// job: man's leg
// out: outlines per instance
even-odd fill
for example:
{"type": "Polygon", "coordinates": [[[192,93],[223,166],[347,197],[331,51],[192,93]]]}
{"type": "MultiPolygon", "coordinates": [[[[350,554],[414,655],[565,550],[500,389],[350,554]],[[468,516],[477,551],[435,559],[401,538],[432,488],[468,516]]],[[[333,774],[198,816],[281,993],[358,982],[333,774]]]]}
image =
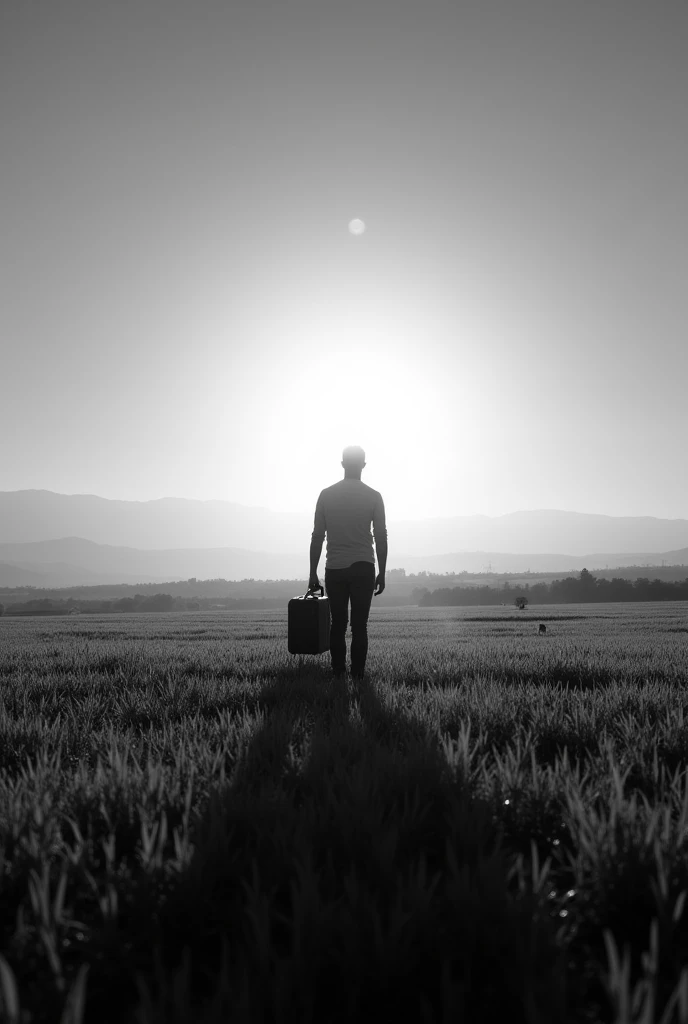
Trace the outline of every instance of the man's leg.
{"type": "Polygon", "coordinates": [[[352,637],[351,650],[351,665],[352,675],[359,678],[363,676],[366,662],[368,647],[367,625],[375,584],[375,566],[371,563],[354,563],[350,570],[351,618],[352,637]]]}
{"type": "Polygon", "coordinates": [[[346,666],[346,631],[348,623],[349,585],[347,579],[337,578],[342,576],[342,570],[326,570],[325,577],[325,585],[330,604],[331,619],[330,640],[330,648],[332,668],[335,675],[344,674],[346,666]]]}

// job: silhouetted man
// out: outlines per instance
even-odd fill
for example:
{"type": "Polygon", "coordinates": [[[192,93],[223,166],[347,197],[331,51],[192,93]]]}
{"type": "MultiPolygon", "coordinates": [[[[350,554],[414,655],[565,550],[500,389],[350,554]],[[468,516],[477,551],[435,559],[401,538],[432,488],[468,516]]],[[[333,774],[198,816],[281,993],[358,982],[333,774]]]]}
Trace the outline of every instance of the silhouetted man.
{"type": "Polygon", "coordinates": [[[351,673],[356,678],[363,677],[368,648],[367,625],[372,598],[384,592],[387,555],[387,536],[384,505],[381,494],[364,484],[359,477],[366,464],[363,448],[352,446],[344,449],[342,460],[344,479],[320,492],[317,502],[310,551],[309,591],[320,587],[317,570],[325,534],[327,538],[325,585],[331,608],[331,625],[330,648],[333,672],[337,676],[344,675],[346,664],[346,635],[349,601],[351,605],[351,673]],[[376,578],[371,523],[372,523],[379,570],[376,578]]]}

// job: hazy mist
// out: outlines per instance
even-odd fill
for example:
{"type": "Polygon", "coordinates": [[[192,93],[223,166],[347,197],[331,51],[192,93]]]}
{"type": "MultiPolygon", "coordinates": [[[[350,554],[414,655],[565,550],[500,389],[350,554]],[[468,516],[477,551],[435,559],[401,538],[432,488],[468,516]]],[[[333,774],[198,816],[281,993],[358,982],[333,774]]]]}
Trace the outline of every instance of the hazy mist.
{"type": "MultiPolygon", "coordinates": [[[[306,577],[312,519],[228,503],[172,499],[146,502],[111,501],[92,495],[62,495],[44,491],[0,492],[0,586],[62,586],[85,583],[142,582],[197,577],[201,579],[298,579],[306,577]]],[[[391,546],[389,568],[404,568],[410,571],[481,571],[491,566],[494,571],[561,571],[576,568],[688,562],[688,521],[650,518],[620,518],[543,510],[492,517],[479,516],[389,523],[391,546]]]]}

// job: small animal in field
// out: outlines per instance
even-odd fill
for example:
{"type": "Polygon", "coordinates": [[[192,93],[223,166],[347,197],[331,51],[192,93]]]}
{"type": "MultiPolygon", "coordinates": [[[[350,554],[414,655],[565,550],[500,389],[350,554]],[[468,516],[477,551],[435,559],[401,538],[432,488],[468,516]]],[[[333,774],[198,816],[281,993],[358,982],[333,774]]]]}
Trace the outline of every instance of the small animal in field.
{"type": "Polygon", "coordinates": [[[539,635],[546,634],[546,625],[542,623],[540,623],[539,628],[539,635]]]}

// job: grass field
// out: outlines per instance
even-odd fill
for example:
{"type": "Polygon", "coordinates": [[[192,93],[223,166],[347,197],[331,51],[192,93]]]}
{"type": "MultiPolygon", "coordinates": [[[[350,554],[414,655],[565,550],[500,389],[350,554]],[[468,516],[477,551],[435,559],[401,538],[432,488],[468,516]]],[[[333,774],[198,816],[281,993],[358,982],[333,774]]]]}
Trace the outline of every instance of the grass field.
{"type": "Polygon", "coordinates": [[[299,662],[286,651],[286,612],[0,619],[0,1021],[122,1024],[387,1021],[450,1022],[688,1022],[688,727],[688,605],[657,604],[437,609],[374,609],[370,620],[369,678],[358,685],[330,680],[326,655],[299,662]]]}

